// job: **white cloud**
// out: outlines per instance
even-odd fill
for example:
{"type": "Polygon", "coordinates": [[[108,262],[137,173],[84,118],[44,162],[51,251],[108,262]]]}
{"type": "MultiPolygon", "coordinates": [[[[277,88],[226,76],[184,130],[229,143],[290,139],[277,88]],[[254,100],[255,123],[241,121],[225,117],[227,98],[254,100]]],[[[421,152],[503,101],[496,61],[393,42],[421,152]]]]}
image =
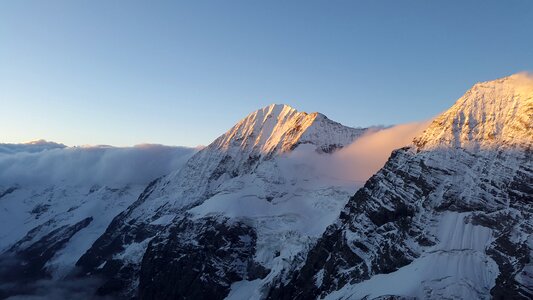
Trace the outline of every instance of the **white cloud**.
{"type": "Polygon", "coordinates": [[[33,153],[40,152],[53,149],[59,149],[67,147],[63,144],[56,143],[43,140],[38,140],[30,142],[19,144],[4,144],[0,143],[0,154],[10,154],[22,152],[28,152],[33,153]]]}
{"type": "Polygon", "coordinates": [[[70,147],[66,148],[56,147],[49,149],[41,149],[39,153],[33,151],[35,145],[19,144],[8,148],[12,151],[0,153],[0,185],[21,184],[46,184],[64,182],[71,184],[95,184],[110,185],[145,184],[156,178],[169,173],[183,165],[186,161],[198,149],[181,147],[174,147],[159,145],[142,145],[121,148],[105,146],[87,147],[70,147]]]}
{"type": "Polygon", "coordinates": [[[385,164],[393,150],[410,145],[414,137],[422,133],[425,128],[429,125],[430,121],[425,121],[398,125],[378,131],[371,131],[363,136],[347,147],[334,154],[334,157],[341,171],[340,175],[355,181],[364,182],[379,170],[385,164]]]}

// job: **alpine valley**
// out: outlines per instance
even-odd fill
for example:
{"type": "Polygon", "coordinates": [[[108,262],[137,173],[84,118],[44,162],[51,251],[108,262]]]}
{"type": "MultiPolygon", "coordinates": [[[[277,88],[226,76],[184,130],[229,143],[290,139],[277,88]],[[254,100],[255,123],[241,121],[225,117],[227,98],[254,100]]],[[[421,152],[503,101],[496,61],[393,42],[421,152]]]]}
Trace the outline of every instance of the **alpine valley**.
{"type": "Polygon", "coordinates": [[[351,167],[340,158],[350,154],[349,148],[388,128],[351,128],[332,121],[321,113],[302,113],[287,105],[271,105],[251,113],[206,147],[196,149],[147,145],[126,150],[112,147],[72,148],[59,144],[42,142],[22,145],[0,144],[0,239],[0,298],[22,299],[39,296],[50,299],[436,299],[533,299],[533,79],[525,73],[504,78],[476,84],[446,112],[433,119],[415,138],[395,149],[367,181],[360,184],[344,172],[351,167]],[[17,171],[19,164],[26,166],[27,173],[17,171]]]}

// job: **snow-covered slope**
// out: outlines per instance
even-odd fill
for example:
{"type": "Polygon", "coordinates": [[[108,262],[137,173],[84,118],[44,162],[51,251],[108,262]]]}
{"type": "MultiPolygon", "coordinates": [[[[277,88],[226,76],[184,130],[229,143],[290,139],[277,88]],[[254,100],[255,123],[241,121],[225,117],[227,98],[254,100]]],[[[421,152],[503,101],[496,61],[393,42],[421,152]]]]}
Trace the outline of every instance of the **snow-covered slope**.
{"type": "Polygon", "coordinates": [[[376,174],[351,198],[338,219],[324,234],[310,252],[303,267],[295,272],[290,280],[278,282],[278,286],[268,295],[273,299],[309,299],[319,297],[331,299],[381,299],[385,297],[431,299],[475,299],[500,298],[527,299],[533,297],[533,159],[531,150],[533,135],[533,81],[527,75],[520,74],[494,81],[477,84],[448,111],[439,116],[411,146],[394,151],[386,165],[376,174]]]}
{"type": "Polygon", "coordinates": [[[171,165],[175,168],[180,166],[180,158],[184,161],[194,153],[194,149],[157,146],[144,146],[128,148],[95,147],[91,148],[67,148],[60,144],[40,142],[29,144],[4,144],[3,148],[11,150],[0,154],[0,272],[0,298],[10,294],[31,293],[30,286],[42,279],[61,280],[69,275],[78,260],[104,232],[113,218],[132,204],[142,192],[152,176],[161,176],[160,172],[168,172],[159,162],[171,165]],[[131,174],[125,175],[124,170],[131,174]]]}
{"type": "Polygon", "coordinates": [[[59,228],[73,225],[87,218],[93,218],[89,223],[71,238],[71,242],[58,251],[42,266],[52,277],[59,277],[66,276],[79,258],[104,231],[114,217],[129,206],[143,190],[143,185],[129,185],[118,187],[98,186],[60,185],[14,186],[0,191],[8,193],[1,200],[0,218],[3,224],[0,229],[0,251],[15,252],[21,252],[32,245],[37,243],[50,233],[59,228]]]}
{"type": "Polygon", "coordinates": [[[322,178],[313,168],[313,163],[292,160],[290,156],[299,151],[307,151],[327,155],[357,139],[366,130],[349,128],[332,121],[318,113],[309,114],[300,112],[286,105],[270,105],[249,115],[189,160],[183,168],[151,184],[132,206],[115,218],[106,232],[78,262],[83,272],[103,276],[108,279],[99,289],[100,294],[133,295],[138,292],[142,298],[167,299],[183,297],[219,299],[228,295],[232,298],[253,297],[265,292],[272,281],[284,275],[294,262],[301,262],[309,246],[337,216],[356,186],[352,182],[322,178]]]}
{"type": "Polygon", "coordinates": [[[425,150],[459,147],[468,150],[484,150],[506,148],[526,148],[531,147],[533,126],[531,117],[533,113],[533,85],[531,76],[527,74],[517,74],[501,79],[476,84],[447,111],[436,118],[423,134],[415,139],[415,145],[425,150]]]}

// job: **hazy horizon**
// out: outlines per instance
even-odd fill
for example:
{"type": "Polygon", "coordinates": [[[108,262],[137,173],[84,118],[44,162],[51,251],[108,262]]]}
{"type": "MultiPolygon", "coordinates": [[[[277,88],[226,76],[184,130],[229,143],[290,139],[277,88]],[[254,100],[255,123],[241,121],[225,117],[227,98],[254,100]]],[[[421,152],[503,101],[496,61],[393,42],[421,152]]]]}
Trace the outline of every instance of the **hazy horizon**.
{"type": "MultiPolygon", "coordinates": [[[[38,138],[30,140],[13,142],[7,141],[0,141],[0,155],[2,152],[1,146],[6,145],[19,146],[32,146],[40,149],[44,149],[49,146],[51,150],[63,146],[71,148],[77,147],[84,148],[97,148],[101,147],[124,148],[135,148],[147,146],[156,146],[179,147],[200,149],[208,145],[221,135],[231,129],[236,123],[255,111],[251,111],[249,114],[243,115],[239,120],[235,120],[234,124],[222,131],[219,136],[217,136],[212,140],[205,143],[191,146],[191,145],[170,144],[154,143],[142,142],[135,144],[127,145],[99,144],[89,144],[85,143],[77,144],[68,144],[58,140],[49,140],[42,138],[38,138]]],[[[408,125],[412,123],[426,123],[434,117],[433,115],[432,118],[427,118],[424,120],[412,120],[414,121],[398,124],[376,124],[365,127],[359,126],[349,126],[354,128],[365,128],[388,129],[400,126],[408,125]]],[[[333,117],[327,116],[330,120],[337,122],[333,117]]],[[[308,113],[314,113],[318,111],[309,111],[308,113]]],[[[344,124],[343,125],[347,126],[349,125],[344,124]]],[[[257,109],[262,109],[263,107],[257,109]]]]}

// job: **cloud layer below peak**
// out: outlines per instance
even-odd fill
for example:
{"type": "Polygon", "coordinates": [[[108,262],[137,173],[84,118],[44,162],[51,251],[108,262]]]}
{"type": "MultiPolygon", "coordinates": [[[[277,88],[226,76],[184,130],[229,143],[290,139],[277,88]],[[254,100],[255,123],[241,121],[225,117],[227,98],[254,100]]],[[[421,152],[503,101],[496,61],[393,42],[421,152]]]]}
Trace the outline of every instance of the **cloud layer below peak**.
{"type": "Polygon", "coordinates": [[[198,149],[192,148],[145,144],[132,147],[114,147],[106,146],[84,147],[66,147],[60,144],[50,143],[31,143],[29,144],[0,144],[0,186],[19,184],[23,185],[32,184],[52,184],[62,182],[75,185],[82,184],[118,185],[135,184],[146,184],[152,180],[180,168],[198,149]]]}

